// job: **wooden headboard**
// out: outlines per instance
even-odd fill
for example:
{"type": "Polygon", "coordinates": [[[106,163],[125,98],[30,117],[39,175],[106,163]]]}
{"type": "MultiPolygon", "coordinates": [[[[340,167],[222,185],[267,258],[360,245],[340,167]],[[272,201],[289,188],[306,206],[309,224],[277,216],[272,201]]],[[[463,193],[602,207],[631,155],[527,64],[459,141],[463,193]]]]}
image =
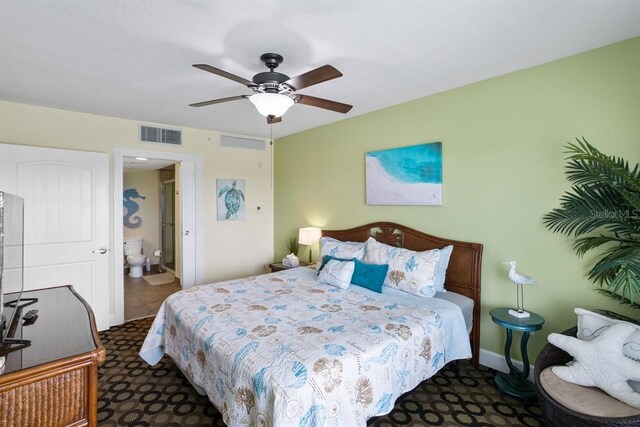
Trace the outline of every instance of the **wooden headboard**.
{"type": "Polygon", "coordinates": [[[445,286],[447,290],[467,296],[474,301],[473,316],[473,324],[470,336],[472,351],[472,364],[477,367],[479,363],[481,269],[483,244],[453,240],[430,235],[405,226],[390,222],[376,222],[344,230],[323,230],[321,235],[345,241],[365,242],[369,237],[373,237],[379,242],[416,251],[423,251],[431,249],[439,249],[449,245],[454,245],[446,274],[445,286]]]}

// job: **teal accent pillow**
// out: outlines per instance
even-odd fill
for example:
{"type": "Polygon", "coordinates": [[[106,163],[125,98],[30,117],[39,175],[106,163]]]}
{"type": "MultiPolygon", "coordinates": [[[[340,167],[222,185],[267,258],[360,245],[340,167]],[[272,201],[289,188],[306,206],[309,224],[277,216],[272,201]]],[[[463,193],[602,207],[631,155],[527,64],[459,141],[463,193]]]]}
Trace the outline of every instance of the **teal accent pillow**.
{"type": "Polygon", "coordinates": [[[318,275],[328,262],[332,260],[341,261],[352,261],[355,263],[355,267],[351,281],[352,284],[366,288],[378,293],[382,293],[382,287],[388,271],[389,265],[385,264],[380,265],[364,263],[356,258],[350,259],[337,258],[329,255],[325,255],[322,260],[318,273],[318,275]]]}
{"type": "Polygon", "coordinates": [[[380,265],[376,264],[368,264],[360,261],[354,258],[355,268],[351,281],[351,283],[371,290],[378,293],[382,293],[383,284],[389,268],[389,264],[384,264],[380,265]]]}

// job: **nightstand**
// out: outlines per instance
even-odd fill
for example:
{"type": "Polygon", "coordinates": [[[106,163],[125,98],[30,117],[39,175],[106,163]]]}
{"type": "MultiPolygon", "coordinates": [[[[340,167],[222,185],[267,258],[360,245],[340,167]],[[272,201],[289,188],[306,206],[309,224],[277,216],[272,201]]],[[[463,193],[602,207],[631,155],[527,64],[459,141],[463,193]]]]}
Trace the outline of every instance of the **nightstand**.
{"type": "Polygon", "coordinates": [[[503,392],[510,395],[521,398],[531,398],[536,396],[536,390],[532,383],[527,380],[530,368],[527,350],[527,344],[530,334],[541,329],[544,322],[544,318],[536,313],[530,312],[530,317],[524,318],[520,318],[513,316],[508,313],[509,308],[494,308],[490,312],[493,322],[506,329],[507,335],[505,346],[505,359],[510,371],[508,374],[502,373],[498,373],[495,378],[496,385],[503,392]],[[522,371],[515,367],[511,360],[510,350],[513,338],[513,331],[517,331],[522,332],[520,347],[524,366],[522,371]]]}
{"type": "MultiPolygon", "coordinates": [[[[269,268],[271,269],[271,272],[275,272],[289,269],[294,267],[290,267],[284,266],[282,262],[278,262],[280,263],[273,263],[269,264],[269,268]]],[[[305,266],[310,265],[309,263],[300,261],[299,266],[305,266]]]]}

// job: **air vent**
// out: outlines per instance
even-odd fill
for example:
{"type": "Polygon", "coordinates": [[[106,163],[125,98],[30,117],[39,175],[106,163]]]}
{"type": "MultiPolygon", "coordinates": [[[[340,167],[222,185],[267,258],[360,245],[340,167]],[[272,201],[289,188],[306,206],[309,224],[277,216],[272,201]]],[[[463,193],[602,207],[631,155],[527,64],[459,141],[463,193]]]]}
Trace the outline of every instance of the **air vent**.
{"type": "Polygon", "coordinates": [[[225,147],[253,149],[265,151],[265,141],[261,139],[255,139],[226,135],[222,134],[220,140],[220,145],[225,147]]]}
{"type": "Polygon", "coordinates": [[[161,128],[144,125],[140,125],[140,141],[176,145],[182,145],[181,137],[182,131],[178,129],[161,128]]]}

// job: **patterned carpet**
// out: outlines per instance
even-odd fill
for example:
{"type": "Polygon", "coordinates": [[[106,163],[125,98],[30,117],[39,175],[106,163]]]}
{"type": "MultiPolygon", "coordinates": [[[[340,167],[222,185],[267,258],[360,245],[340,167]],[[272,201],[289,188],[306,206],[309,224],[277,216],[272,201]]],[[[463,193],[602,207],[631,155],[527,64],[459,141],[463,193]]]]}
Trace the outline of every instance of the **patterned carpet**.
{"type": "MultiPolygon", "coordinates": [[[[99,367],[99,387],[98,420],[100,426],[224,426],[219,413],[207,398],[198,394],[168,357],[164,357],[156,366],[150,367],[137,355],[153,319],[146,318],[129,322],[99,334],[107,351],[106,361],[99,367]]],[[[412,391],[399,398],[394,408],[389,414],[369,420],[368,426],[523,426],[543,426],[540,408],[535,401],[526,402],[498,393],[493,380],[496,371],[482,367],[476,370],[467,361],[459,363],[460,369],[458,373],[447,367],[412,391]]]]}

